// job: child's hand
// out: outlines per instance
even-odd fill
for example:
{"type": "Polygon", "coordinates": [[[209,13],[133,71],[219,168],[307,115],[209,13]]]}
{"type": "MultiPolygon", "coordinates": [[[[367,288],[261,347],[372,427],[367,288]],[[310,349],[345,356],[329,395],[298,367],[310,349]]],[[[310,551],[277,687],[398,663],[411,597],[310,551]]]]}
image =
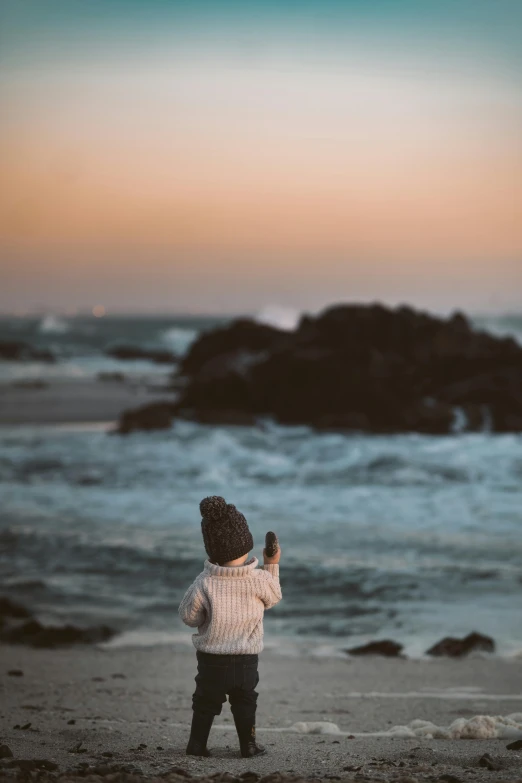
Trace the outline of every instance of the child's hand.
{"type": "Polygon", "coordinates": [[[266,549],[263,550],[263,556],[264,564],[277,564],[280,562],[281,552],[281,548],[279,547],[277,551],[273,556],[269,557],[266,553],[266,549]]]}

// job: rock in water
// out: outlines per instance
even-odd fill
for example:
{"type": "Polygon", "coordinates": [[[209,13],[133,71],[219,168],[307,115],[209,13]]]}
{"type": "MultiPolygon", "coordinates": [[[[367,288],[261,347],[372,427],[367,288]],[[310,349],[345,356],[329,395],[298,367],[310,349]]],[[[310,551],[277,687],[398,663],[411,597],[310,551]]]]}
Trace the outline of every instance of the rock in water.
{"type": "Polygon", "coordinates": [[[22,341],[0,341],[0,359],[15,361],[41,361],[51,363],[56,361],[55,357],[50,351],[43,349],[37,349],[22,341]]]}
{"type": "MultiPolygon", "coordinates": [[[[220,362],[226,363],[225,358],[240,355],[254,357],[265,355],[288,338],[289,333],[268,325],[260,324],[250,319],[238,319],[228,326],[217,328],[203,333],[193,344],[182,362],[181,369],[182,375],[193,376],[207,366],[209,362],[219,358],[220,362]]],[[[215,370],[219,369],[216,363],[215,370]]]]}
{"type": "Polygon", "coordinates": [[[367,655],[378,655],[388,657],[399,657],[403,649],[403,646],[391,640],[377,640],[369,643],[365,645],[345,650],[348,654],[356,656],[367,655]]]}
{"type": "Polygon", "coordinates": [[[196,420],[217,421],[225,415],[268,416],[283,424],[305,424],[320,429],[355,430],[386,433],[413,431],[438,434],[472,430],[522,431],[522,349],[513,339],[502,339],[474,331],[461,313],[446,320],[404,307],[393,310],[382,306],[341,305],[328,309],[316,317],[304,317],[294,332],[286,332],[243,319],[202,335],[190,349],[180,368],[187,382],[182,390],[176,413],[196,420]]]}
{"type": "Polygon", "coordinates": [[[125,411],[120,418],[116,433],[125,435],[135,431],[150,431],[167,429],[171,429],[174,412],[174,407],[172,403],[168,402],[158,402],[137,408],[125,411]]]}
{"type": "Polygon", "coordinates": [[[446,637],[429,649],[425,654],[435,656],[462,657],[473,651],[494,652],[495,648],[495,643],[492,638],[473,631],[467,636],[461,639],[453,637],[446,637]]]}
{"type": "Polygon", "coordinates": [[[6,619],[11,618],[27,619],[31,617],[30,612],[23,606],[6,597],[0,596],[0,627],[5,623],[6,619]]]}

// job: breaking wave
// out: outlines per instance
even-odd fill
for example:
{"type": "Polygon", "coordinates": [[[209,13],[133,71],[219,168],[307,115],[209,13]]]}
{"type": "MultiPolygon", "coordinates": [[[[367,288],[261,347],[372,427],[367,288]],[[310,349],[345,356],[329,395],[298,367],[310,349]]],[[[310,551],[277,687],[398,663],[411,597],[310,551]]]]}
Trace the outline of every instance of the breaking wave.
{"type": "Polygon", "coordinates": [[[69,325],[66,321],[61,319],[54,315],[46,315],[40,322],[39,327],[39,331],[44,334],[66,334],[70,329],[69,325]]]}
{"type": "Polygon", "coordinates": [[[168,329],[162,333],[160,335],[161,342],[167,346],[177,355],[181,356],[185,355],[192,344],[198,336],[198,330],[187,328],[177,326],[168,329]]]}
{"type": "Polygon", "coordinates": [[[257,313],[255,320],[260,323],[276,327],[286,331],[292,331],[297,327],[301,315],[300,311],[289,308],[274,306],[266,306],[257,313]]]}

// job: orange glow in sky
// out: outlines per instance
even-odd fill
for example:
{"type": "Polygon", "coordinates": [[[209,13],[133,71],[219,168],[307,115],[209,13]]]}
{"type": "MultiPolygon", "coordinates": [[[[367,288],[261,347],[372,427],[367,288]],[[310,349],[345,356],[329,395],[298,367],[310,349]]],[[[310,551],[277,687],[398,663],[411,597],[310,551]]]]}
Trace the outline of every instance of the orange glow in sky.
{"type": "Polygon", "coordinates": [[[517,285],[522,292],[522,87],[514,78],[487,68],[470,70],[455,64],[444,71],[425,59],[423,69],[405,59],[386,62],[362,51],[315,63],[297,54],[268,54],[253,62],[228,52],[212,55],[163,50],[135,62],[133,57],[72,59],[67,68],[51,60],[38,69],[12,65],[0,79],[1,100],[8,110],[0,128],[0,267],[3,281],[0,308],[28,306],[35,302],[80,306],[101,300],[111,309],[246,310],[273,301],[313,307],[335,297],[416,300],[438,307],[459,305],[485,309],[522,304],[514,295],[517,285]]]}

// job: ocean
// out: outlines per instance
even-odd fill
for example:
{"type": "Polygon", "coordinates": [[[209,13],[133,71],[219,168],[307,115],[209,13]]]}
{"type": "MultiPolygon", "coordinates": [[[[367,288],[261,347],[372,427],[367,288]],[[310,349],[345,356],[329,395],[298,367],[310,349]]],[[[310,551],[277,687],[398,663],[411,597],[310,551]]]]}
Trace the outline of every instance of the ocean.
{"type": "MultiPolygon", "coordinates": [[[[278,532],[283,550],[281,573],[284,601],[265,616],[267,646],[286,654],[337,655],[347,648],[376,638],[391,638],[403,644],[408,655],[420,656],[444,635],[463,635],[474,630],[494,636],[501,656],[522,652],[522,436],[481,434],[368,436],[313,432],[306,427],[284,428],[267,421],[255,428],[208,426],[180,420],[170,432],[137,433],[125,438],[107,436],[107,424],[0,427],[0,592],[28,605],[44,622],[105,623],[119,631],[112,644],[190,643],[190,633],[177,618],[177,604],[201,568],[204,560],[198,503],[207,494],[222,494],[246,514],[256,542],[255,554],[260,556],[266,530],[278,532]]],[[[92,378],[106,370],[166,379],[171,368],[146,362],[119,362],[103,355],[107,345],[124,344],[168,348],[181,355],[201,331],[224,320],[196,318],[46,318],[0,320],[0,339],[18,339],[53,351],[61,359],[55,364],[0,362],[0,383],[32,378],[92,378]]],[[[522,317],[476,319],[481,328],[522,338],[522,317]]]]}

